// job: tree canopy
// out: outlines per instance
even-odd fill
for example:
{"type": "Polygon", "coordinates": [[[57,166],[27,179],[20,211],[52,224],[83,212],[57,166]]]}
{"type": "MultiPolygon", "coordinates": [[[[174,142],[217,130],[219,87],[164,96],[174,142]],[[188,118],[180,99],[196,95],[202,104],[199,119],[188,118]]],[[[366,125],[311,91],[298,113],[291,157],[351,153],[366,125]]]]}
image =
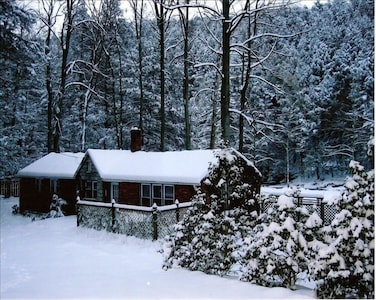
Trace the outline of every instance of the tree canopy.
{"type": "Polygon", "coordinates": [[[350,160],[357,160],[367,167],[373,163],[364,153],[373,130],[374,80],[374,19],[372,3],[365,0],[318,2],[310,8],[279,2],[245,1],[241,10],[210,9],[202,7],[193,14],[188,13],[199,1],[181,1],[178,6],[172,1],[156,2],[158,10],[163,6],[163,18],[142,13],[148,3],[131,1],[133,18],[125,18],[120,0],[101,0],[94,7],[89,0],[39,0],[40,10],[22,8],[23,2],[8,1],[0,2],[0,57],[2,69],[0,93],[3,104],[0,108],[0,144],[1,160],[0,177],[15,174],[20,168],[49,151],[84,151],[89,148],[129,149],[131,126],[141,126],[143,133],[143,149],[149,151],[214,148],[225,144],[238,149],[257,164],[264,176],[264,181],[277,182],[296,177],[321,179],[346,173],[350,160]],[[224,13],[231,27],[221,21],[224,13]],[[63,23],[55,22],[59,15],[63,23]]]}

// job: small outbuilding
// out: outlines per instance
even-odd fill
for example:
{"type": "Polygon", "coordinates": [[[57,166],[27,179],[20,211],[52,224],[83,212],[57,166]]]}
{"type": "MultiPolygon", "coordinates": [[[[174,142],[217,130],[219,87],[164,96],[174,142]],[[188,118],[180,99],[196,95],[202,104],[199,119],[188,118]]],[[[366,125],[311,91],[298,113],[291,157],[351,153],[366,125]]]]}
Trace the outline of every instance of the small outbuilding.
{"type": "Polygon", "coordinates": [[[30,211],[46,213],[50,211],[50,204],[54,193],[67,202],[65,209],[66,214],[75,214],[76,193],[79,187],[78,182],[76,179],[76,174],[84,156],[84,153],[73,153],[69,152],[57,153],[52,152],[37,160],[19,171],[17,175],[20,179],[20,212],[30,211]]]}

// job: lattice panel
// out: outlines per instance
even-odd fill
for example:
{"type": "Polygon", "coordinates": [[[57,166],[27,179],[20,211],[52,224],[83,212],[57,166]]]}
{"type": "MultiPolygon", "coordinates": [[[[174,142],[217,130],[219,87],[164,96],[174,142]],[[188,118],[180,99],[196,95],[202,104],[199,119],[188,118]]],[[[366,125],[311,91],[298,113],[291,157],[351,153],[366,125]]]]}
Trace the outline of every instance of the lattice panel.
{"type": "Polygon", "coordinates": [[[92,228],[98,230],[103,230],[112,231],[112,215],[111,208],[106,207],[102,207],[83,205],[79,205],[78,216],[78,220],[79,224],[85,227],[92,228]]]}
{"type": "Polygon", "coordinates": [[[135,211],[117,208],[116,211],[116,224],[115,231],[119,233],[133,236],[145,239],[153,239],[153,228],[152,213],[143,211],[135,211]]]}
{"type": "Polygon", "coordinates": [[[329,225],[331,223],[335,216],[338,211],[335,205],[325,205],[324,216],[324,221],[325,225],[329,225]]]}
{"type": "MultiPolygon", "coordinates": [[[[298,206],[305,207],[310,214],[316,211],[319,216],[323,219],[324,225],[329,225],[334,218],[337,211],[335,205],[328,205],[322,202],[322,199],[310,198],[303,198],[299,199],[295,198],[294,203],[298,206]]],[[[261,204],[261,212],[267,213],[269,209],[276,209],[276,205],[278,197],[276,196],[270,196],[267,198],[263,198],[261,204]]],[[[296,218],[299,218],[298,214],[296,218]]]]}
{"type": "Polygon", "coordinates": [[[172,233],[173,231],[173,227],[177,222],[176,210],[174,209],[175,210],[170,210],[157,212],[158,220],[158,238],[162,238],[172,233]]]}

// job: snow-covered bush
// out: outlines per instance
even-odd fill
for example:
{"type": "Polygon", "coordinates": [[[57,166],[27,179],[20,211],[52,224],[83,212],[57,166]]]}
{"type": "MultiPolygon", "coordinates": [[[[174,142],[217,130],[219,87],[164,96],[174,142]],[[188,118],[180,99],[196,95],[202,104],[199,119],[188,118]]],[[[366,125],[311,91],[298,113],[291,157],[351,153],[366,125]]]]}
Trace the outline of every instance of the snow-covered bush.
{"type": "Polygon", "coordinates": [[[237,157],[228,150],[223,150],[218,155],[218,164],[214,164],[209,171],[209,175],[204,182],[204,192],[200,188],[192,200],[192,206],[188,211],[181,222],[176,225],[173,233],[165,239],[163,246],[164,260],[164,269],[174,266],[178,266],[211,274],[226,275],[237,261],[236,251],[240,246],[239,240],[243,239],[244,233],[252,228],[257,216],[255,194],[256,189],[249,183],[243,182],[244,170],[237,157]]]}
{"type": "Polygon", "coordinates": [[[64,216],[63,210],[63,206],[67,205],[67,202],[63,199],[59,197],[57,196],[59,195],[54,194],[52,197],[51,203],[50,206],[50,210],[47,216],[47,218],[53,218],[60,217],[64,216]]]}
{"type": "Polygon", "coordinates": [[[244,281],[248,281],[265,286],[282,286],[294,289],[297,276],[300,272],[305,271],[308,263],[305,255],[308,249],[307,242],[303,234],[303,230],[302,223],[295,221],[298,210],[300,218],[307,214],[306,210],[297,208],[293,201],[293,196],[281,195],[276,204],[258,218],[258,223],[253,233],[244,240],[243,253],[241,260],[242,267],[241,272],[240,279],[244,281]]]}
{"type": "Polygon", "coordinates": [[[317,296],[321,298],[374,298],[374,170],[369,172],[365,172],[363,167],[358,162],[352,161],[349,166],[353,173],[352,177],[348,179],[345,185],[346,190],[338,202],[338,211],[328,231],[329,244],[319,249],[317,259],[311,263],[310,267],[313,278],[318,281],[317,292],[317,296]]]}
{"type": "Polygon", "coordinates": [[[239,207],[246,208],[248,211],[259,210],[257,199],[261,183],[261,175],[254,165],[250,162],[238,152],[233,149],[225,149],[217,152],[217,162],[210,166],[208,177],[203,182],[203,189],[208,196],[216,196],[211,207],[212,209],[221,211],[239,207]]]}
{"type": "MultiPolygon", "coordinates": [[[[192,200],[192,206],[182,220],[175,227],[174,233],[167,237],[163,245],[164,263],[163,268],[167,269],[174,266],[180,266],[190,270],[201,271],[209,274],[224,275],[228,273],[231,268],[237,261],[235,254],[239,245],[238,241],[242,239],[242,232],[249,228],[250,218],[256,219],[257,214],[251,215],[245,210],[240,208],[226,211],[212,210],[209,206],[205,204],[205,194],[199,192],[192,200]]],[[[211,204],[215,203],[214,197],[211,204]]]]}

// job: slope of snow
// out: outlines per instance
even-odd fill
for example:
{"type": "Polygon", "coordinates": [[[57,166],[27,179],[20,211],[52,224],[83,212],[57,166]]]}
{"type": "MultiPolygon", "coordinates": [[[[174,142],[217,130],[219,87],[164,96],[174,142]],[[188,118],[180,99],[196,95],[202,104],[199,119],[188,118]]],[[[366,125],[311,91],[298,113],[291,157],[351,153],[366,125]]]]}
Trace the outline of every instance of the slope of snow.
{"type": "Polygon", "coordinates": [[[1,289],[0,298],[53,299],[86,298],[157,299],[165,298],[213,299],[217,298],[226,299],[273,298],[298,299],[315,297],[312,290],[302,287],[295,291],[283,288],[267,288],[240,281],[233,278],[223,278],[182,269],[162,270],[162,255],[158,252],[161,243],[82,228],[77,228],[75,216],[36,221],[32,222],[30,218],[12,214],[11,206],[18,203],[18,198],[0,199],[1,225],[1,264],[0,283],[1,289]]]}

